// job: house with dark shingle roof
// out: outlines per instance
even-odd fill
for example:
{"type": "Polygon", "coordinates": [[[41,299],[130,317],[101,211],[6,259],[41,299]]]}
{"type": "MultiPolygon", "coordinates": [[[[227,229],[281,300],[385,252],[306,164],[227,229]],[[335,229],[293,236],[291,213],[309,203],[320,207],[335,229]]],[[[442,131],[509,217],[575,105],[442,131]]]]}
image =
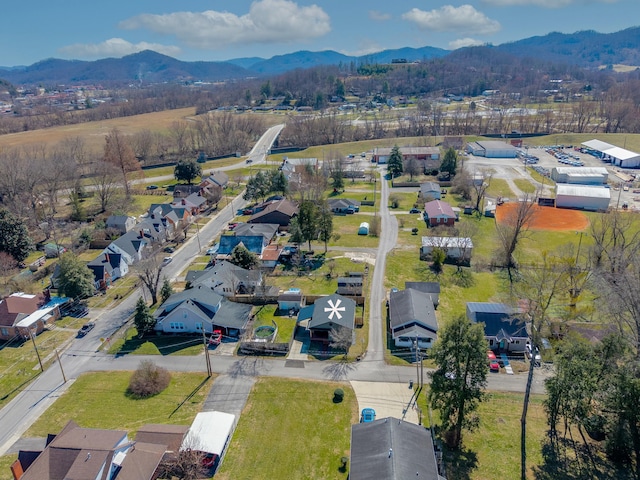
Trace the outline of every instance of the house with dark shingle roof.
{"type": "Polygon", "coordinates": [[[126,233],[134,227],[136,223],[135,217],[124,215],[112,215],[106,219],[106,228],[109,228],[117,230],[122,234],[126,233]]]}
{"type": "Polygon", "coordinates": [[[123,480],[151,480],[156,478],[156,471],[166,451],[166,446],[147,443],[130,441],[126,431],[81,428],[74,421],[69,421],[59,434],[50,436],[50,440],[44,449],[30,465],[23,465],[18,459],[11,467],[14,477],[20,480],[65,480],[70,479],[123,480]]]}
{"type": "Polygon", "coordinates": [[[437,338],[438,324],[432,299],[430,295],[414,289],[409,288],[404,290],[391,292],[389,299],[389,315],[392,337],[397,347],[413,347],[416,339],[420,348],[431,348],[437,338]]]}
{"type": "Polygon", "coordinates": [[[359,212],[361,202],[356,200],[344,198],[334,198],[327,201],[329,207],[333,213],[343,214],[359,212]]]}
{"type": "Polygon", "coordinates": [[[309,333],[311,341],[319,341],[325,343],[331,343],[331,329],[346,328],[353,331],[355,327],[355,313],[356,305],[354,300],[337,294],[333,294],[328,296],[317,299],[314,304],[301,309],[298,318],[298,323],[306,321],[306,328],[309,333]]]}
{"type": "Polygon", "coordinates": [[[222,330],[225,336],[238,337],[244,330],[248,321],[252,306],[231,302],[215,292],[212,287],[201,284],[195,287],[173,294],[158,308],[154,314],[156,321],[155,331],[166,333],[201,333],[209,334],[218,329],[222,330]]]}
{"type": "Polygon", "coordinates": [[[349,480],[402,480],[413,479],[446,480],[441,476],[435,449],[430,431],[422,426],[391,417],[370,422],[351,425],[351,446],[349,474],[349,480]]]}
{"type": "Polygon", "coordinates": [[[241,222],[237,224],[232,233],[237,236],[263,236],[268,243],[272,241],[278,231],[279,225],[275,224],[261,223],[250,224],[241,222]]]}
{"type": "Polygon", "coordinates": [[[405,289],[413,289],[428,294],[431,298],[436,309],[439,304],[439,295],[441,290],[439,282],[405,282],[405,289]]]}
{"type": "Polygon", "coordinates": [[[490,348],[492,350],[521,353],[525,351],[526,345],[529,338],[525,323],[521,319],[517,318],[517,313],[508,305],[499,303],[483,302],[467,302],[466,307],[466,313],[467,317],[471,322],[484,324],[484,332],[490,348]]]}
{"type": "Polygon", "coordinates": [[[422,198],[426,201],[427,199],[436,200],[441,200],[441,189],[440,185],[436,182],[426,182],[421,184],[420,185],[420,194],[422,198]]]}
{"type": "Polygon", "coordinates": [[[141,260],[143,252],[145,246],[151,243],[151,239],[145,237],[135,230],[133,230],[128,232],[112,242],[105,250],[105,253],[113,253],[120,254],[124,260],[129,266],[141,260]]]}
{"type": "Polygon", "coordinates": [[[252,224],[259,223],[263,223],[276,224],[282,227],[289,225],[292,218],[297,215],[299,210],[296,204],[286,199],[282,199],[270,203],[262,210],[254,214],[249,218],[248,223],[252,224]]]}
{"type": "Polygon", "coordinates": [[[87,267],[94,273],[94,285],[97,290],[105,290],[111,283],[127,274],[129,270],[128,265],[121,254],[103,251],[100,255],[90,262],[87,263],[87,267]]]}
{"type": "Polygon", "coordinates": [[[191,270],[187,272],[185,280],[191,286],[205,285],[218,294],[227,297],[231,297],[237,294],[247,294],[255,292],[256,288],[262,285],[262,273],[258,270],[248,270],[225,261],[216,261],[214,265],[203,270],[191,270]]]}

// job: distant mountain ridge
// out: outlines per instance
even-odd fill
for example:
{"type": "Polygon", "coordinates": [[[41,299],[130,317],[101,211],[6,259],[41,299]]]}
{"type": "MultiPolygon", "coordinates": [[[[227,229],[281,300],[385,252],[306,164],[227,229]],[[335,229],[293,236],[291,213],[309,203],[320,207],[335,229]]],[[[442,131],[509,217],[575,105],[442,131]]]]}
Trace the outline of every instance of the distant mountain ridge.
{"type": "MultiPolygon", "coordinates": [[[[119,58],[109,58],[91,61],[48,59],[23,67],[0,67],[0,79],[4,79],[15,85],[26,84],[105,84],[175,82],[180,81],[219,81],[277,74],[291,70],[326,65],[373,63],[390,63],[395,59],[405,59],[409,62],[445,57],[452,51],[427,46],[420,48],[408,48],[392,49],[361,56],[351,56],[330,50],[318,52],[299,51],[270,58],[250,57],[214,62],[206,61],[186,62],[148,50],[119,58]]],[[[517,56],[537,58],[541,60],[574,64],[587,68],[595,68],[610,64],[640,65],[640,27],[633,27],[615,33],[603,34],[591,30],[567,34],[555,32],[490,47],[495,51],[517,56]]]]}

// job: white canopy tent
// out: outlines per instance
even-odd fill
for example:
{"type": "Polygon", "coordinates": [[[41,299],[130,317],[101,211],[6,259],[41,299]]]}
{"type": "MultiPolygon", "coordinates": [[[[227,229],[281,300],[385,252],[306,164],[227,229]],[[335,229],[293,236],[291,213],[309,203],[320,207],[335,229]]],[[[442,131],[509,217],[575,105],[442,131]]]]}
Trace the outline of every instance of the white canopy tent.
{"type": "Polygon", "coordinates": [[[208,412],[201,412],[197,414],[182,443],[181,450],[195,450],[210,454],[214,454],[221,457],[230,438],[235,422],[235,415],[216,411],[210,411],[208,412]]]}

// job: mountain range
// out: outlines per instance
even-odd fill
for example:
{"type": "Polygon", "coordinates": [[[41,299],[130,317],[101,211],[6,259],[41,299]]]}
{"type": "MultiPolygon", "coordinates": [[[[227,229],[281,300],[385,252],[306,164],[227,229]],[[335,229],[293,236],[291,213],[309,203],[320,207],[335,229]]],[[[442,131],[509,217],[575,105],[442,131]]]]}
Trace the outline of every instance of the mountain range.
{"type": "MultiPolygon", "coordinates": [[[[395,59],[405,59],[410,62],[445,57],[451,51],[427,46],[420,48],[405,48],[383,51],[362,56],[349,56],[331,50],[318,52],[299,51],[266,59],[256,57],[242,58],[216,62],[205,61],[187,62],[147,50],[120,58],[109,58],[92,61],[49,59],[41,61],[29,66],[9,67],[0,67],[0,78],[14,84],[108,84],[174,82],[179,81],[218,81],[279,74],[291,70],[326,65],[336,65],[390,63],[395,59]]],[[[606,34],[590,31],[585,31],[568,34],[554,32],[496,46],[484,46],[500,52],[521,57],[530,57],[548,61],[574,64],[587,68],[596,68],[613,64],[640,65],[640,27],[634,27],[617,32],[606,34]]]]}

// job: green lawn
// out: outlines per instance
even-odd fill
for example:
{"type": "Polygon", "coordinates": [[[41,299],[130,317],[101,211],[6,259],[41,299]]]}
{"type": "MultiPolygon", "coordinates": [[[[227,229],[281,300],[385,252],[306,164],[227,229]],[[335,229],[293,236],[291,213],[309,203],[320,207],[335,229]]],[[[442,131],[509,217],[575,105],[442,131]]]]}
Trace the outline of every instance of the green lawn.
{"type": "Polygon", "coordinates": [[[130,327],[126,331],[123,337],[112,339],[107,345],[109,354],[162,355],[177,355],[181,356],[192,355],[200,355],[203,351],[203,340],[201,336],[195,335],[158,335],[150,334],[140,339],[137,335],[137,331],[135,327],[130,327]]]}
{"type": "Polygon", "coordinates": [[[277,286],[281,289],[286,290],[290,288],[300,288],[303,293],[311,295],[326,294],[334,293],[337,289],[337,277],[344,275],[348,272],[360,272],[364,271],[364,264],[353,262],[351,259],[343,257],[339,252],[329,252],[323,264],[315,270],[309,271],[299,275],[295,273],[295,270],[286,270],[282,266],[278,266],[274,272],[274,275],[269,277],[268,284],[277,286]],[[326,276],[333,270],[330,279],[326,276]]]}
{"type": "MultiPolygon", "coordinates": [[[[14,397],[19,392],[21,387],[28,383],[41,372],[32,341],[0,343],[0,407],[14,397]]],[[[68,325],[68,321],[63,321],[59,328],[43,332],[35,337],[35,342],[42,361],[45,367],[53,361],[54,350],[61,348],[67,340],[76,335],[75,324],[69,331],[60,327],[68,325]]]]}
{"type": "Polygon", "coordinates": [[[536,192],[536,186],[535,186],[529,181],[525,179],[514,179],[514,182],[519,189],[523,192],[526,193],[531,194],[536,192]]]}
{"type": "MultiPolygon", "coordinates": [[[[357,235],[360,224],[364,222],[371,224],[373,217],[372,215],[368,215],[364,214],[336,215],[333,218],[333,234],[339,234],[340,238],[336,241],[332,239],[327,245],[341,247],[360,247],[377,248],[379,242],[378,238],[370,235],[357,235]]],[[[315,251],[323,251],[324,245],[319,242],[311,242],[314,247],[315,251]]]]}
{"type": "Polygon", "coordinates": [[[423,209],[424,205],[418,203],[418,196],[417,192],[398,192],[391,189],[389,195],[389,208],[391,211],[396,210],[403,211],[407,211],[417,205],[419,209],[423,209]],[[398,208],[393,208],[393,204],[394,200],[398,202],[398,208]]]}
{"type": "Polygon", "coordinates": [[[358,422],[357,400],[349,384],[268,378],[258,378],[241,417],[220,470],[216,474],[216,480],[238,480],[262,478],[285,479],[346,479],[346,473],[339,471],[341,456],[349,456],[351,424],[358,422]],[[346,392],[342,403],[333,403],[333,391],[339,387],[346,392]]]}
{"type": "Polygon", "coordinates": [[[49,433],[58,433],[71,419],[84,428],[121,429],[128,431],[131,436],[144,424],[151,423],[189,425],[200,410],[212,383],[203,373],[172,373],[171,385],[163,392],[147,399],[137,400],[126,395],[131,372],[114,371],[112,372],[92,372],[81,376],[75,382],[26,433],[26,437],[45,436],[49,433]]]}
{"type": "Polygon", "coordinates": [[[275,342],[283,343],[287,343],[291,340],[297,322],[296,315],[291,318],[286,314],[284,315],[276,315],[278,307],[278,305],[276,304],[257,307],[254,328],[263,325],[273,325],[272,322],[276,323],[278,331],[275,342]]]}
{"type": "Polygon", "coordinates": [[[124,298],[131,294],[139,281],[138,277],[131,271],[127,276],[123,277],[112,283],[104,295],[98,295],[91,297],[88,301],[88,306],[92,308],[106,308],[113,304],[113,302],[118,301],[122,298],[124,298]]]}
{"type": "Polygon", "coordinates": [[[497,197],[499,196],[509,198],[514,198],[515,194],[514,193],[509,186],[506,180],[496,178],[492,178],[489,186],[486,192],[489,197],[497,197]]]}

